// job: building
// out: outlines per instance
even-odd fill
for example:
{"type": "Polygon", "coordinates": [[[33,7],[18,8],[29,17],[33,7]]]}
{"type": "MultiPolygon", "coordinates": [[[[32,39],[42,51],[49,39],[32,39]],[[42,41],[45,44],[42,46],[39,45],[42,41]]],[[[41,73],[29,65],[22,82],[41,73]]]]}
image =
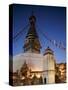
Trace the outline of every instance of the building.
{"type": "Polygon", "coordinates": [[[56,79],[56,83],[65,83],[66,81],[66,63],[58,63],[60,64],[56,64],[56,74],[57,78],[56,79]]]}
{"type": "Polygon", "coordinates": [[[47,47],[44,53],[45,54],[41,54],[40,49],[42,48],[39,40],[38,34],[37,34],[35,25],[36,21],[36,17],[33,15],[31,15],[29,19],[30,25],[28,32],[26,36],[23,48],[24,49],[24,53],[21,53],[13,57],[13,77],[12,75],[13,79],[13,85],[30,85],[45,84],[52,84],[56,82],[55,80],[56,70],[55,72],[56,68],[55,68],[56,66],[56,61],[54,56],[54,52],[49,48],[51,47],[47,47]]]}

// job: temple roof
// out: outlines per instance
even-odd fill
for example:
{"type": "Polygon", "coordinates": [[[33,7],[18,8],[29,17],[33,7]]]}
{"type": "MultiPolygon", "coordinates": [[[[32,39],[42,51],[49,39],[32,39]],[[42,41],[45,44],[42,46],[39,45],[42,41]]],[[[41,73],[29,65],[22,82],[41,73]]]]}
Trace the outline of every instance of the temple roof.
{"type": "Polygon", "coordinates": [[[37,33],[35,29],[35,28],[30,27],[29,29],[26,37],[32,36],[34,38],[38,37],[37,33]]]}
{"type": "Polygon", "coordinates": [[[30,23],[28,31],[26,37],[25,42],[23,48],[24,46],[24,52],[29,52],[40,53],[40,49],[41,47],[38,35],[36,29],[35,25],[36,19],[37,18],[33,15],[31,15],[29,19],[29,23],[30,23]]]}
{"type": "Polygon", "coordinates": [[[37,37],[38,37],[35,26],[36,17],[33,15],[31,16],[30,16],[29,20],[30,24],[30,28],[29,29],[26,37],[32,36],[36,38],[37,37]]]}
{"type": "Polygon", "coordinates": [[[45,49],[44,55],[48,54],[52,54],[53,56],[53,51],[51,50],[49,46],[45,49]]]}

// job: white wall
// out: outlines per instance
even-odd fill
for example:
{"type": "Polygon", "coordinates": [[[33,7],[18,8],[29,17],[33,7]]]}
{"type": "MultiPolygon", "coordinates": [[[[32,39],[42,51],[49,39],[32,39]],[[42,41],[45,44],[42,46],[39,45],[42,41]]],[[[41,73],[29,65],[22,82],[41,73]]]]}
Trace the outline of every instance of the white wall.
{"type": "Polygon", "coordinates": [[[45,70],[43,77],[44,75],[44,79],[46,76],[46,83],[55,83],[55,61],[53,60],[55,60],[53,55],[49,54],[46,54],[44,57],[43,66],[44,71],[45,70]]]}
{"type": "Polygon", "coordinates": [[[33,71],[42,71],[43,69],[43,55],[39,54],[29,53],[25,53],[23,54],[22,52],[21,54],[14,56],[13,61],[13,69],[14,73],[16,70],[21,68],[25,60],[26,62],[30,67],[32,70],[33,71]]]}

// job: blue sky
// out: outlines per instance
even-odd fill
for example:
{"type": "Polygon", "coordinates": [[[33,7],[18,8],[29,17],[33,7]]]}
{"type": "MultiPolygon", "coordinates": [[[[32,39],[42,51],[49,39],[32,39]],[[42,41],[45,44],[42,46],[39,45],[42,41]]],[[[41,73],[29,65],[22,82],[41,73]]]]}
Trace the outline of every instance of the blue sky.
{"type": "MultiPolygon", "coordinates": [[[[18,5],[13,5],[13,36],[15,36],[17,32],[21,31],[19,30],[23,30],[23,29],[29,22],[29,17],[31,16],[32,12],[33,10],[33,12],[36,17],[36,30],[38,34],[40,42],[42,47],[41,52],[43,54],[45,50],[48,46],[54,51],[55,57],[58,63],[61,62],[65,62],[66,60],[66,55],[65,51],[61,50],[63,49],[58,48],[52,44],[47,40],[48,39],[44,37],[42,33],[40,33],[40,31],[47,35],[50,39],[55,40],[58,42],[61,42],[59,41],[63,42],[65,47],[66,47],[66,9],[65,7],[61,7],[45,6],[36,6],[32,5],[34,6],[29,5],[25,6],[27,5],[22,5],[16,4],[18,5]]],[[[23,54],[23,47],[26,35],[28,31],[29,27],[26,27],[28,28],[23,31],[22,32],[22,33],[18,38],[17,40],[14,40],[13,45],[13,55],[14,55],[18,54],[22,52],[23,54]]]]}

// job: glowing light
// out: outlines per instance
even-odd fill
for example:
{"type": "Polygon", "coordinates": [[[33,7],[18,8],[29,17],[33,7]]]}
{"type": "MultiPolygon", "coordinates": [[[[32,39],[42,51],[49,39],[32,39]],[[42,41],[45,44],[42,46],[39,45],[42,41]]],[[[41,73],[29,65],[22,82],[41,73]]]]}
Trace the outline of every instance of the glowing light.
{"type": "Polygon", "coordinates": [[[41,68],[35,67],[34,68],[33,66],[32,71],[42,71],[41,68]]]}
{"type": "Polygon", "coordinates": [[[20,78],[23,80],[25,77],[20,78]]]}
{"type": "Polygon", "coordinates": [[[40,78],[40,74],[36,74],[37,78],[40,78]]]}

